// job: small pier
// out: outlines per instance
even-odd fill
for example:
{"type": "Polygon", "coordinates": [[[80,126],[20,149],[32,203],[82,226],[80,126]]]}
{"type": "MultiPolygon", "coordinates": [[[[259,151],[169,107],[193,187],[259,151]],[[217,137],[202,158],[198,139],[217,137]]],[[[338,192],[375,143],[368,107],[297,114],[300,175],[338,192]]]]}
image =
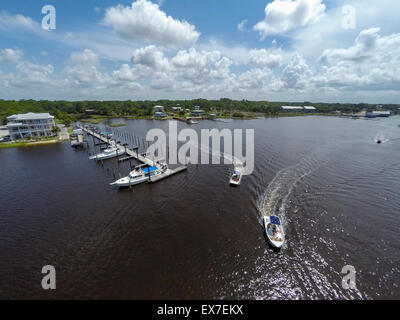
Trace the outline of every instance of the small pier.
{"type": "Polygon", "coordinates": [[[83,147],[84,143],[84,138],[83,134],[72,134],[71,136],[70,134],[71,142],[71,147],[75,148],[82,147],[83,147]]]}
{"type": "MultiPolygon", "coordinates": [[[[147,157],[145,153],[141,154],[133,150],[137,150],[137,148],[129,149],[125,146],[117,143],[114,144],[120,151],[126,152],[127,156],[120,158],[119,161],[124,161],[132,159],[136,160],[144,165],[151,166],[155,166],[161,170],[160,162],[155,159],[151,159],[147,157]]],[[[167,169],[161,174],[155,177],[150,178],[148,182],[154,183],[161,180],[180,172],[181,172],[187,169],[187,165],[172,169],[167,169]]],[[[98,139],[100,142],[108,144],[110,143],[110,139],[107,137],[99,133],[84,127],[80,127],[84,132],[98,139]]]]}

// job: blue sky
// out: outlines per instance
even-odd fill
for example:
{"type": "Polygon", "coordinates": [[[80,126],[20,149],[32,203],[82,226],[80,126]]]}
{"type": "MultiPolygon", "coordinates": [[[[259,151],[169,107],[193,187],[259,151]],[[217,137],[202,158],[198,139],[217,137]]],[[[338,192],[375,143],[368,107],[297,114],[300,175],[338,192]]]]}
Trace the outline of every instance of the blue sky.
{"type": "Polygon", "coordinates": [[[218,99],[223,97],[258,100],[399,103],[400,67],[400,32],[397,21],[400,14],[400,4],[392,1],[348,0],[259,0],[245,1],[175,0],[153,1],[148,0],[124,1],[105,0],[65,1],[61,0],[43,1],[3,0],[0,5],[0,99],[68,99],[73,100],[116,99],[205,98],[218,99]],[[41,29],[42,6],[52,4],[56,10],[56,30],[41,29]],[[350,5],[350,13],[343,8],[350,5]]]}

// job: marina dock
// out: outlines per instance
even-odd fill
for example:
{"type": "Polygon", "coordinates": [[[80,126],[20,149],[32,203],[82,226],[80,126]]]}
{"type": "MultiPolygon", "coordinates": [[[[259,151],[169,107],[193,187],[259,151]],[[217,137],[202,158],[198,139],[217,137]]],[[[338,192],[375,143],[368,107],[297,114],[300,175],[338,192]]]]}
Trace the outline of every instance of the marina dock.
{"type": "MultiPolygon", "coordinates": [[[[130,149],[116,142],[115,145],[120,151],[126,152],[126,156],[120,159],[126,160],[129,159],[134,159],[143,164],[151,167],[155,166],[161,170],[161,165],[157,159],[151,159],[147,157],[144,153],[140,154],[140,153],[134,151],[134,149],[130,149]]],[[[155,177],[150,178],[148,182],[154,183],[187,169],[186,165],[173,169],[167,169],[161,174],[155,177]]],[[[100,141],[100,142],[109,144],[111,140],[107,137],[101,134],[84,127],[80,127],[85,133],[92,136],[100,141]]]]}

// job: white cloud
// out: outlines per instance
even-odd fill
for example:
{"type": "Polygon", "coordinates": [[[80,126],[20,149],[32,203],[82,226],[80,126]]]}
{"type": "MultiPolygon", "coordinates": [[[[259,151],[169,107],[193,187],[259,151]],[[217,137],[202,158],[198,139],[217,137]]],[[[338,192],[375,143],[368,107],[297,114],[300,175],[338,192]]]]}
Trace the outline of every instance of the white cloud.
{"type": "Polygon", "coordinates": [[[229,76],[229,69],[232,63],[232,61],[226,57],[222,57],[220,51],[198,51],[192,47],[190,50],[183,50],[178,52],[176,56],[171,59],[171,63],[178,75],[178,76],[195,84],[205,84],[220,79],[225,78],[229,76]]]}
{"type": "Polygon", "coordinates": [[[304,90],[308,88],[309,84],[312,79],[312,72],[304,58],[299,54],[296,53],[292,58],[288,65],[284,69],[281,76],[281,80],[284,82],[284,87],[292,89],[297,89],[304,90]]]}
{"type": "Polygon", "coordinates": [[[4,49],[0,50],[0,63],[3,62],[15,64],[19,62],[22,58],[23,53],[21,50],[17,50],[6,48],[8,49],[4,49]]]}
{"type": "Polygon", "coordinates": [[[360,90],[394,90],[400,86],[400,32],[386,36],[380,36],[380,28],[372,28],[361,31],[355,40],[353,45],[345,49],[329,49],[324,51],[320,58],[322,66],[321,71],[315,81],[318,86],[335,87],[339,87],[349,90],[355,89],[360,90]]]}
{"type": "Polygon", "coordinates": [[[93,87],[98,89],[107,87],[107,85],[110,85],[110,76],[101,72],[99,68],[100,66],[98,55],[89,49],[86,49],[82,52],[72,53],[69,59],[70,65],[66,67],[65,71],[66,75],[66,79],[67,85],[74,87],[82,88],[93,87]]]}
{"type": "Polygon", "coordinates": [[[138,75],[136,74],[134,69],[132,68],[127,64],[123,64],[119,70],[117,70],[113,71],[113,77],[118,80],[123,81],[128,81],[126,82],[135,81],[138,79],[138,75]]]}
{"type": "Polygon", "coordinates": [[[226,43],[218,39],[214,38],[210,38],[205,42],[196,44],[196,49],[200,50],[213,51],[219,51],[223,55],[229,58],[235,64],[247,64],[249,57],[249,49],[242,45],[239,45],[235,43],[226,43]]]}
{"type": "Polygon", "coordinates": [[[262,39],[270,35],[285,33],[297,27],[312,24],[319,20],[323,15],[325,10],[325,6],[322,2],[322,0],[275,0],[268,4],[265,9],[265,19],[254,26],[254,30],[258,31],[262,39]]]}
{"type": "Polygon", "coordinates": [[[20,14],[15,15],[9,14],[9,13],[5,11],[1,11],[0,14],[0,28],[8,29],[9,30],[14,28],[27,30],[28,31],[37,32],[41,30],[42,30],[39,24],[35,21],[29,17],[24,16],[20,14]]]}
{"type": "Polygon", "coordinates": [[[71,63],[79,66],[86,67],[95,66],[95,67],[99,66],[99,60],[98,55],[93,52],[93,51],[89,49],[86,49],[82,52],[71,53],[70,60],[71,63]]]}
{"type": "Polygon", "coordinates": [[[238,30],[241,31],[245,31],[245,25],[247,24],[248,20],[242,20],[237,26],[238,30]]]}
{"type": "Polygon", "coordinates": [[[105,24],[113,27],[114,31],[124,38],[135,41],[141,41],[155,43],[170,47],[178,48],[192,45],[198,40],[200,33],[196,31],[194,26],[183,20],[181,21],[170,16],[167,16],[165,12],[161,11],[158,5],[147,0],[138,0],[132,3],[131,7],[125,7],[121,5],[114,7],[107,8],[104,20],[105,24]]]}
{"type": "Polygon", "coordinates": [[[19,61],[15,66],[15,71],[10,73],[4,74],[0,73],[0,87],[7,88],[7,90],[12,89],[22,90],[23,93],[27,92],[31,93],[31,90],[40,90],[43,86],[47,87],[47,85],[51,84],[51,80],[54,75],[54,68],[52,64],[45,65],[41,65],[28,62],[24,61],[19,61]]]}
{"type": "Polygon", "coordinates": [[[165,57],[163,52],[155,46],[151,45],[146,47],[135,50],[132,56],[131,60],[134,65],[140,65],[159,70],[168,69],[169,65],[168,59],[165,57]]]}
{"type": "Polygon", "coordinates": [[[240,75],[236,84],[236,85],[240,91],[245,92],[249,90],[260,89],[265,89],[274,77],[273,72],[269,69],[264,69],[256,68],[245,72],[240,75]]]}
{"type": "Polygon", "coordinates": [[[329,63],[348,60],[359,62],[363,60],[367,59],[376,53],[374,49],[376,49],[377,42],[379,39],[379,28],[373,28],[361,31],[357,38],[353,46],[347,49],[329,49],[324,51],[320,59],[322,63],[329,63]]]}
{"type": "Polygon", "coordinates": [[[255,65],[271,68],[281,67],[280,66],[282,62],[282,55],[273,53],[270,52],[265,49],[254,49],[250,51],[249,56],[250,56],[249,61],[250,64],[255,65]]]}

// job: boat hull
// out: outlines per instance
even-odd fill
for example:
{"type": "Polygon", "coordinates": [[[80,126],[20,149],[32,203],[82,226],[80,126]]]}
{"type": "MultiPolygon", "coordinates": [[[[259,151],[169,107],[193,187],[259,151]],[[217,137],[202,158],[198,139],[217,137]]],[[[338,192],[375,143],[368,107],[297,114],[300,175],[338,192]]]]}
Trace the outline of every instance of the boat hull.
{"type": "Polygon", "coordinates": [[[115,182],[110,184],[110,185],[114,185],[120,188],[123,188],[137,185],[143,183],[147,182],[150,179],[147,177],[140,179],[133,179],[123,178],[115,182]]]}
{"type": "Polygon", "coordinates": [[[277,241],[275,236],[274,238],[273,236],[268,229],[268,225],[270,224],[270,220],[269,216],[264,216],[263,220],[264,222],[264,224],[265,234],[268,241],[271,246],[276,249],[281,249],[282,245],[283,246],[285,239],[282,226],[279,226],[278,229],[281,236],[282,241],[277,241]]]}
{"type": "Polygon", "coordinates": [[[109,185],[112,185],[121,188],[129,187],[144,183],[149,181],[149,179],[154,177],[158,176],[162,174],[161,171],[157,171],[156,173],[151,173],[150,178],[149,178],[149,174],[146,174],[145,176],[138,178],[131,178],[128,176],[120,179],[109,185]]]}
{"type": "Polygon", "coordinates": [[[89,157],[90,160],[97,160],[97,161],[109,159],[114,158],[121,155],[123,155],[126,153],[123,151],[118,150],[120,151],[116,152],[113,152],[109,154],[100,154],[93,156],[89,157]]]}

